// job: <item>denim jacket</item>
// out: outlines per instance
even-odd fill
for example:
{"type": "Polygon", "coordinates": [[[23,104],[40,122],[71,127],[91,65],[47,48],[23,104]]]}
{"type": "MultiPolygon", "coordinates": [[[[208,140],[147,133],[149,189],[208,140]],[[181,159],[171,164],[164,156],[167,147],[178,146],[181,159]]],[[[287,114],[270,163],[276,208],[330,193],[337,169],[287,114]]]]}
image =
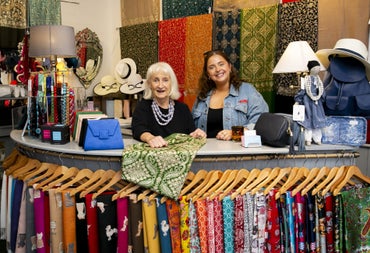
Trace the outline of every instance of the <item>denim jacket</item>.
{"type": "MultiPolygon", "coordinates": [[[[242,83],[242,84],[237,91],[232,84],[230,87],[229,95],[224,99],[223,116],[223,128],[231,130],[231,126],[243,126],[250,130],[254,129],[254,126],[261,113],[270,111],[269,110],[268,106],[261,94],[249,83],[242,83]]],[[[210,99],[212,91],[210,91],[205,99],[197,99],[192,109],[192,114],[196,127],[201,129],[207,133],[207,118],[210,99]]]]}

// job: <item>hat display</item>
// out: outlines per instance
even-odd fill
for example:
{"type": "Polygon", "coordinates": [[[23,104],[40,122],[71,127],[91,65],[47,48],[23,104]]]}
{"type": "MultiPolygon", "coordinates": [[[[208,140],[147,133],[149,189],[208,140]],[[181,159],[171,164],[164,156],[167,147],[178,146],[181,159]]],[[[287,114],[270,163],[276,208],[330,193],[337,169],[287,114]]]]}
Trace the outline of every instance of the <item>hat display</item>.
{"type": "Polygon", "coordinates": [[[316,54],[322,64],[327,68],[330,62],[329,57],[331,55],[336,55],[344,57],[351,57],[356,59],[362,63],[365,67],[366,71],[366,76],[370,81],[370,64],[368,61],[368,52],[367,48],[363,42],[357,39],[349,38],[344,38],[337,41],[333,49],[327,49],[317,50],[316,54]]]}
{"type": "Polygon", "coordinates": [[[119,61],[115,68],[115,77],[118,83],[122,84],[126,84],[129,78],[137,73],[137,68],[135,63],[133,59],[129,58],[124,58],[119,61]]]}
{"type": "Polygon", "coordinates": [[[120,91],[124,94],[135,94],[144,90],[144,81],[146,80],[143,80],[140,74],[135,74],[129,78],[127,82],[127,84],[124,84],[120,86],[120,91]]]}

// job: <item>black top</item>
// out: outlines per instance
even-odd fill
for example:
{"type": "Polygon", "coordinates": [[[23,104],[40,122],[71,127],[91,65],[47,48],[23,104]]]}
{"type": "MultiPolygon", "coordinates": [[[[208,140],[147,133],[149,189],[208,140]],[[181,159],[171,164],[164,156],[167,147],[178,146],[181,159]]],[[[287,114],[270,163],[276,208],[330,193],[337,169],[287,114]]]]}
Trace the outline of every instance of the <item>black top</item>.
{"type": "Polygon", "coordinates": [[[209,108],[208,114],[207,125],[207,138],[215,138],[218,132],[222,130],[223,130],[223,108],[217,109],[215,109],[209,108]]]}
{"type": "MultiPolygon", "coordinates": [[[[163,126],[159,125],[154,116],[151,106],[153,100],[145,100],[143,99],[137,104],[133,114],[132,121],[132,126],[133,138],[140,141],[140,136],[145,132],[149,132],[155,136],[161,135],[164,138],[174,133],[180,133],[189,134],[195,130],[195,125],[190,111],[186,104],[176,101],[175,102],[174,111],[174,115],[171,121],[167,125],[163,126]]],[[[163,109],[159,107],[163,114],[167,114],[169,109],[163,109]]]]}

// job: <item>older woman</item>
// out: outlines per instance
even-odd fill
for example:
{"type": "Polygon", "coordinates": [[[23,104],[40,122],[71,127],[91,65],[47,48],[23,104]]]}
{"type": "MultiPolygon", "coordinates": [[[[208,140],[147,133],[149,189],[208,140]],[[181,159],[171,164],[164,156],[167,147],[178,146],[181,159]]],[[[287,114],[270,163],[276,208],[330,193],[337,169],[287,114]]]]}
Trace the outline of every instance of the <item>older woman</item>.
{"type": "Polygon", "coordinates": [[[205,132],[196,128],[190,111],[186,104],[177,101],[181,94],[179,93],[177,78],[171,66],[164,62],[157,62],[150,66],[147,72],[143,100],[138,103],[133,113],[132,122],[133,137],[138,140],[148,143],[152,147],[163,147],[169,145],[164,138],[174,133],[180,133],[189,134],[193,137],[198,138],[206,137],[205,132]]]}

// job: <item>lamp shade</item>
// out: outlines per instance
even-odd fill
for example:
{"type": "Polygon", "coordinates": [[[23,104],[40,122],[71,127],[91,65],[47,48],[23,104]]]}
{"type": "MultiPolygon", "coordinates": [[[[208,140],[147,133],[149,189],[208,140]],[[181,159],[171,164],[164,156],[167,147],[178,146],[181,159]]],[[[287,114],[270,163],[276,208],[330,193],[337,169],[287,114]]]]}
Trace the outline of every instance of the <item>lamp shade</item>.
{"type": "Polygon", "coordinates": [[[31,26],[30,29],[29,54],[29,57],[48,57],[55,56],[64,58],[75,57],[76,53],[75,39],[74,28],[69,26],[51,25],[43,25],[39,26],[31,26]]]}
{"type": "Polygon", "coordinates": [[[290,43],[284,52],[274,69],[272,73],[288,73],[307,72],[308,70],[307,65],[309,61],[317,60],[320,64],[320,71],[326,70],[310,46],[307,41],[295,41],[290,43]]]}

